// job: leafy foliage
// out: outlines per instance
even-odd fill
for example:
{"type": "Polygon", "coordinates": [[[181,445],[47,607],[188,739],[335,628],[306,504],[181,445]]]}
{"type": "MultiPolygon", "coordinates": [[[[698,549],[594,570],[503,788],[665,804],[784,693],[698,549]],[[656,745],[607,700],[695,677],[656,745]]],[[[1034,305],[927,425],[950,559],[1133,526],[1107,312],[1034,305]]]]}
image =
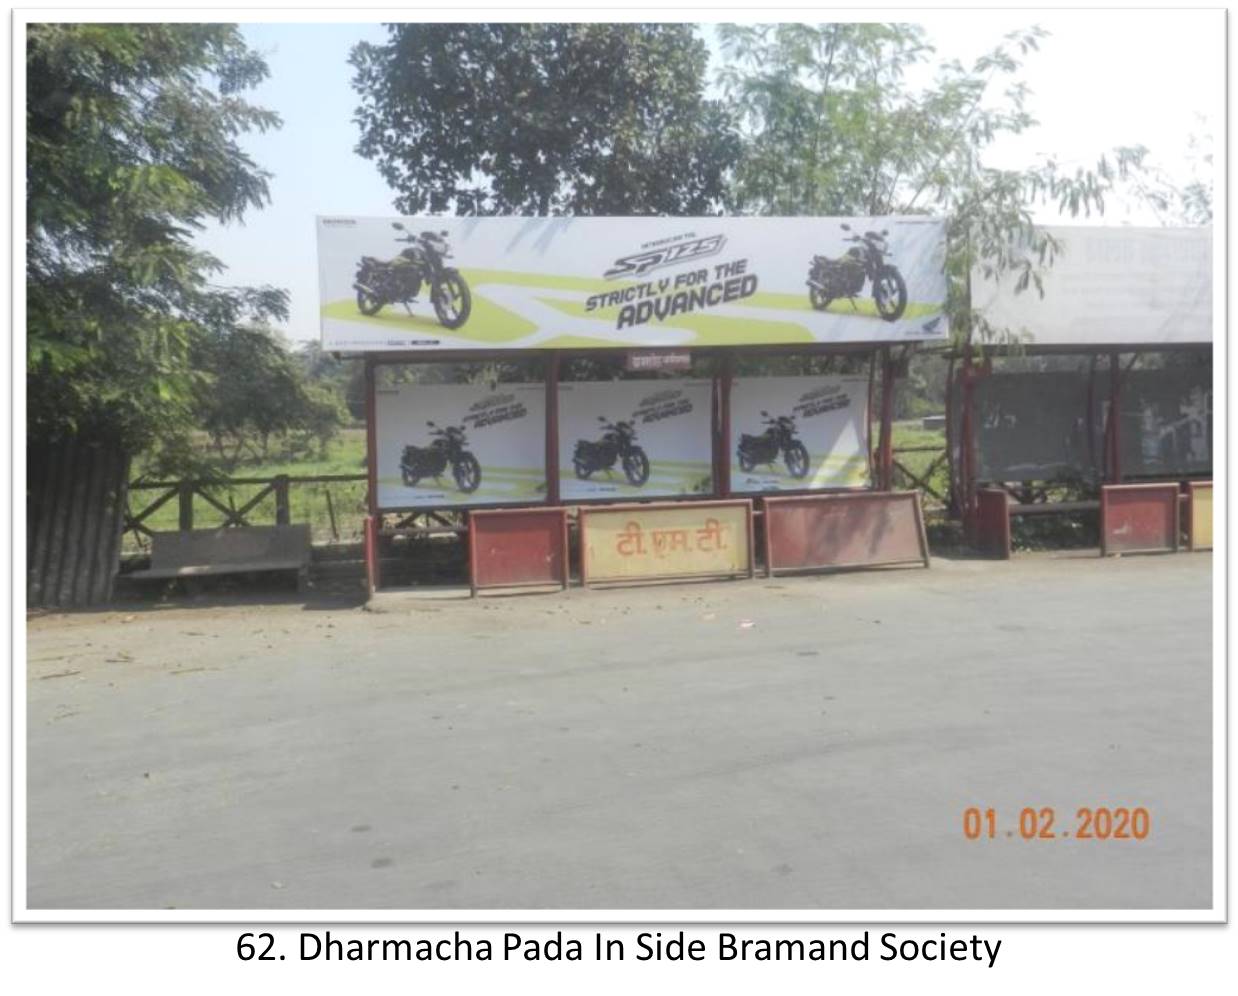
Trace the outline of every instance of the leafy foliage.
{"type": "Polygon", "coordinates": [[[357,153],[375,160],[388,183],[399,193],[395,207],[406,213],[454,211],[458,214],[702,214],[717,211],[724,199],[728,171],[740,149],[727,108],[702,96],[708,52],[689,24],[546,24],[391,24],[386,45],[360,44],[353,49],[354,85],[361,102],[355,118],[362,131],[357,153]]]}
{"type": "Polygon", "coordinates": [[[1153,211],[1162,225],[1195,226],[1211,225],[1213,218],[1213,198],[1212,173],[1214,164],[1213,141],[1211,134],[1205,131],[1189,135],[1186,160],[1188,175],[1184,182],[1169,175],[1165,170],[1153,167],[1146,170],[1136,180],[1133,186],[1136,197],[1153,211]]]}
{"type": "Polygon", "coordinates": [[[335,390],[309,380],[302,365],[281,338],[265,328],[241,328],[203,341],[195,351],[194,365],[205,374],[194,406],[199,426],[208,433],[219,457],[233,465],[244,455],[266,460],[272,437],[281,437],[291,452],[305,452],[314,444],[321,455],[346,421],[346,412],[335,390]]]}
{"type": "Polygon", "coordinates": [[[1062,247],[1033,221],[1033,210],[1046,204],[1071,217],[1103,213],[1107,196],[1142,170],[1147,151],[1141,146],[1123,147],[1100,157],[1092,169],[1066,170],[1050,157],[1019,170],[985,166],[982,155],[1003,135],[1017,134],[1037,124],[1025,106],[1029,88],[1018,78],[1026,57],[1038,50],[1047,33],[1036,27],[1008,34],[993,49],[966,66],[954,60],[938,65],[934,82],[918,90],[907,83],[908,70],[930,60],[934,52],[921,27],[909,24],[780,24],[719,27],[727,63],[719,79],[740,113],[746,149],[736,172],[736,208],[754,213],[859,215],[936,214],[947,217],[948,313],[955,338],[979,343],[1016,337],[1011,330],[995,328],[970,306],[970,281],[977,268],[986,280],[1015,274],[1015,289],[1042,292],[1042,276],[1062,247]]]}
{"type": "Polygon", "coordinates": [[[267,176],[239,147],[238,135],[279,126],[278,115],[245,102],[238,94],[265,78],[267,67],[230,24],[34,24],[27,34],[27,372],[30,437],[51,440],[67,434],[115,437],[132,449],[177,435],[192,422],[194,401],[204,381],[192,362],[195,345],[245,322],[286,316],[287,294],[274,288],[220,289],[208,282],[223,264],[195,247],[191,237],[208,220],[233,221],[268,201],[267,176]]]}

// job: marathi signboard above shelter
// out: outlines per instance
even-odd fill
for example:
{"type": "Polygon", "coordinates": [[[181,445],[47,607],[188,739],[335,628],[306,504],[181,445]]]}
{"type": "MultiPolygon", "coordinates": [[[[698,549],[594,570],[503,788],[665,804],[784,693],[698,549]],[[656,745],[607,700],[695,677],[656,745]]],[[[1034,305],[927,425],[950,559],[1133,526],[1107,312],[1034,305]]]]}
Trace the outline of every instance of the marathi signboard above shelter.
{"type": "Polygon", "coordinates": [[[681,347],[830,343],[881,343],[947,339],[944,222],[926,217],[838,218],[521,218],[379,218],[319,217],[317,226],[323,348],[340,352],[681,347]]]}
{"type": "Polygon", "coordinates": [[[1016,294],[1017,273],[1006,274],[1000,282],[985,277],[979,266],[972,276],[973,302],[993,327],[1008,329],[1025,342],[1039,346],[1140,346],[1210,344],[1213,338],[1212,291],[1212,228],[1047,227],[1064,249],[1043,277],[1043,298],[1033,286],[1016,294]]]}

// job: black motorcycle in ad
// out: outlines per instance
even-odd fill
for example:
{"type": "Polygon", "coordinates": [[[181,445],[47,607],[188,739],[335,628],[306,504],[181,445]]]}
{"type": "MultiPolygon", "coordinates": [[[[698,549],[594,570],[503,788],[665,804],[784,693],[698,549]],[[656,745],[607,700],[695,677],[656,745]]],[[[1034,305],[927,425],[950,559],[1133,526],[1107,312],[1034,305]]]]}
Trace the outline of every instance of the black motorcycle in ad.
{"type": "Polygon", "coordinates": [[[587,480],[596,471],[610,470],[618,460],[629,483],[639,488],[647,482],[650,472],[650,462],[645,452],[636,442],[635,427],[631,421],[618,421],[610,424],[603,416],[598,416],[598,421],[602,423],[602,438],[596,441],[578,440],[574,448],[573,461],[576,477],[587,480]]]}
{"type": "MultiPolygon", "coordinates": [[[[835,300],[847,297],[855,307],[855,300],[863,291],[866,282],[870,284],[873,301],[881,318],[892,323],[904,315],[908,300],[905,280],[897,268],[889,262],[888,229],[880,232],[868,231],[862,235],[851,235],[843,241],[854,243],[840,258],[832,259],[818,254],[813,257],[808,280],[810,303],[815,310],[823,311],[835,300]]],[[[842,231],[851,232],[850,225],[843,223],[842,231]]]]}
{"type": "MultiPolygon", "coordinates": [[[[364,255],[358,265],[353,286],[359,311],[366,316],[376,315],[385,305],[401,303],[409,313],[424,285],[428,285],[432,305],[439,322],[448,329],[457,329],[466,323],[471,310],[471,295],[468,285],[458,270],[445,264],[450,255],[446,241],[447,232],[424,231],[417,235],[409,234],[396,240],[410,245],[389,261],[364,255]]],[[[391,227],[404,232],[403,224],[396,222],[391,227]]]]}
{"type": "Polygon", "coordinates": [[[430,445],[421,447],[410,445],[405,446],[400,463],[401,476],[406,487],[415,487],[422,478],[440,478],[449,464],[458,489],[465,494],[475,492],[481,482],[481,469],[477,458],[467,448],[467,439],[463,428],[452,426],[439,429],[433,421],[427,421],[427,425],[432,429],[430,445]]]}
{"type": "Polygon", "coordinates": [[[809,468],[809,454],[803,443],[795,437],[797,431],[794,418],[790,416],[772,417],[763,409],[760,413],[767,427],[760,435],[742,434],[736,451],[741,471],[750,472],[757,466],[772,465],[781,457],[788,473],[795,479],[802,479],[807,475],[809,468]]]}

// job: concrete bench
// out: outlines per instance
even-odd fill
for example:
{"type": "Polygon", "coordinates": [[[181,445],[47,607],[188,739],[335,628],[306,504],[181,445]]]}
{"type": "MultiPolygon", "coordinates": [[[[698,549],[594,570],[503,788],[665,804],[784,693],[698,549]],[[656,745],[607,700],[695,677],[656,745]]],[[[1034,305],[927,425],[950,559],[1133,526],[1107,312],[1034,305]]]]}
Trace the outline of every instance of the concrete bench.
{"type": "Polygon", "coordinates": [[[306,586],[310,561],[310,529],[308,524],[238,527],[153,533],[152,538],[151,568],[126,575],[135,580],[190,578],[262,571],[296,571],[299,591],[306,586]]]}

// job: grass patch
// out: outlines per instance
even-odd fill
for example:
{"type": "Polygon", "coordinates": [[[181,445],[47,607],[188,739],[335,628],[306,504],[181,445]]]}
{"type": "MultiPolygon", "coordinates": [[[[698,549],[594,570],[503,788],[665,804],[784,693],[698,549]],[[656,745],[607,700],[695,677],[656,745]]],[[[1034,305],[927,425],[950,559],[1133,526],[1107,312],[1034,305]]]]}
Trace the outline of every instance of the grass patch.
{"type": "MultiPolygon", "coordinates": [[[[366,513],[366,481],[291,485],[289,496],[291,522],[308,522],[315,542],[360,540],[366,513]],[[335,516],[335,530],[331,525],[332,510],[335,516]]],[[[219,471],[229,477],[246,478],[265,478],[283,474],[291,477],[365,474],[365,429],[346,429],[321,458],[248,460],[219,471]]],[[[227,507],[240,509],[262,490],[262,485],[237,485],[207,489],[213,497],[227,507]]],[[[144,525],[155,531],[176,531],[179,527],[179,504],[174,497],[144,520],[144,525]]],[[[195,495],[193,503],[194,528],[210,528],[221,525],[226,516],[199,495],[195,495]]],[[[273,494],[263,499],[245,518],[254,525],[269,525],[275,522],[275,500],[273,494]]],[[[130,490],[128,507],[137,513],[155,499],[161,492],[147,489],[130,490]]],[[[124,535],[123,552],[129,554],[144,552],[148,541],[141,541],[130,532],[124,535]]],[[[143,477],[144,468],[139,458],[134,469],[133,480],[143,477]]],[[[209,458],[210,452],[204,438],[199,442],[203,455],[209,458]]]]}
{"type": "MultiPolygon", "coordinates": [[[[895,460],[913,474],[922,479],[935,459],[945,450],[946,441],[944,429],[926,430],[917,422],[895,422],[893,429],[892,440],[895,460]],[[912,452],[898,452],[901,448],[933,447],[932,451],[912,452]]],[[[943,459],[928,479],[930,485],[940,495],[947,495],[949,486],[949,471],[947,462],[943,459]]],[[[913,482],[895,466],[894,473],[894,486],[899,489],[916,487],[913,482]]],[[[926,506],[933,506],[941,504],[933,495],[922,492],[926,506]]]]}

